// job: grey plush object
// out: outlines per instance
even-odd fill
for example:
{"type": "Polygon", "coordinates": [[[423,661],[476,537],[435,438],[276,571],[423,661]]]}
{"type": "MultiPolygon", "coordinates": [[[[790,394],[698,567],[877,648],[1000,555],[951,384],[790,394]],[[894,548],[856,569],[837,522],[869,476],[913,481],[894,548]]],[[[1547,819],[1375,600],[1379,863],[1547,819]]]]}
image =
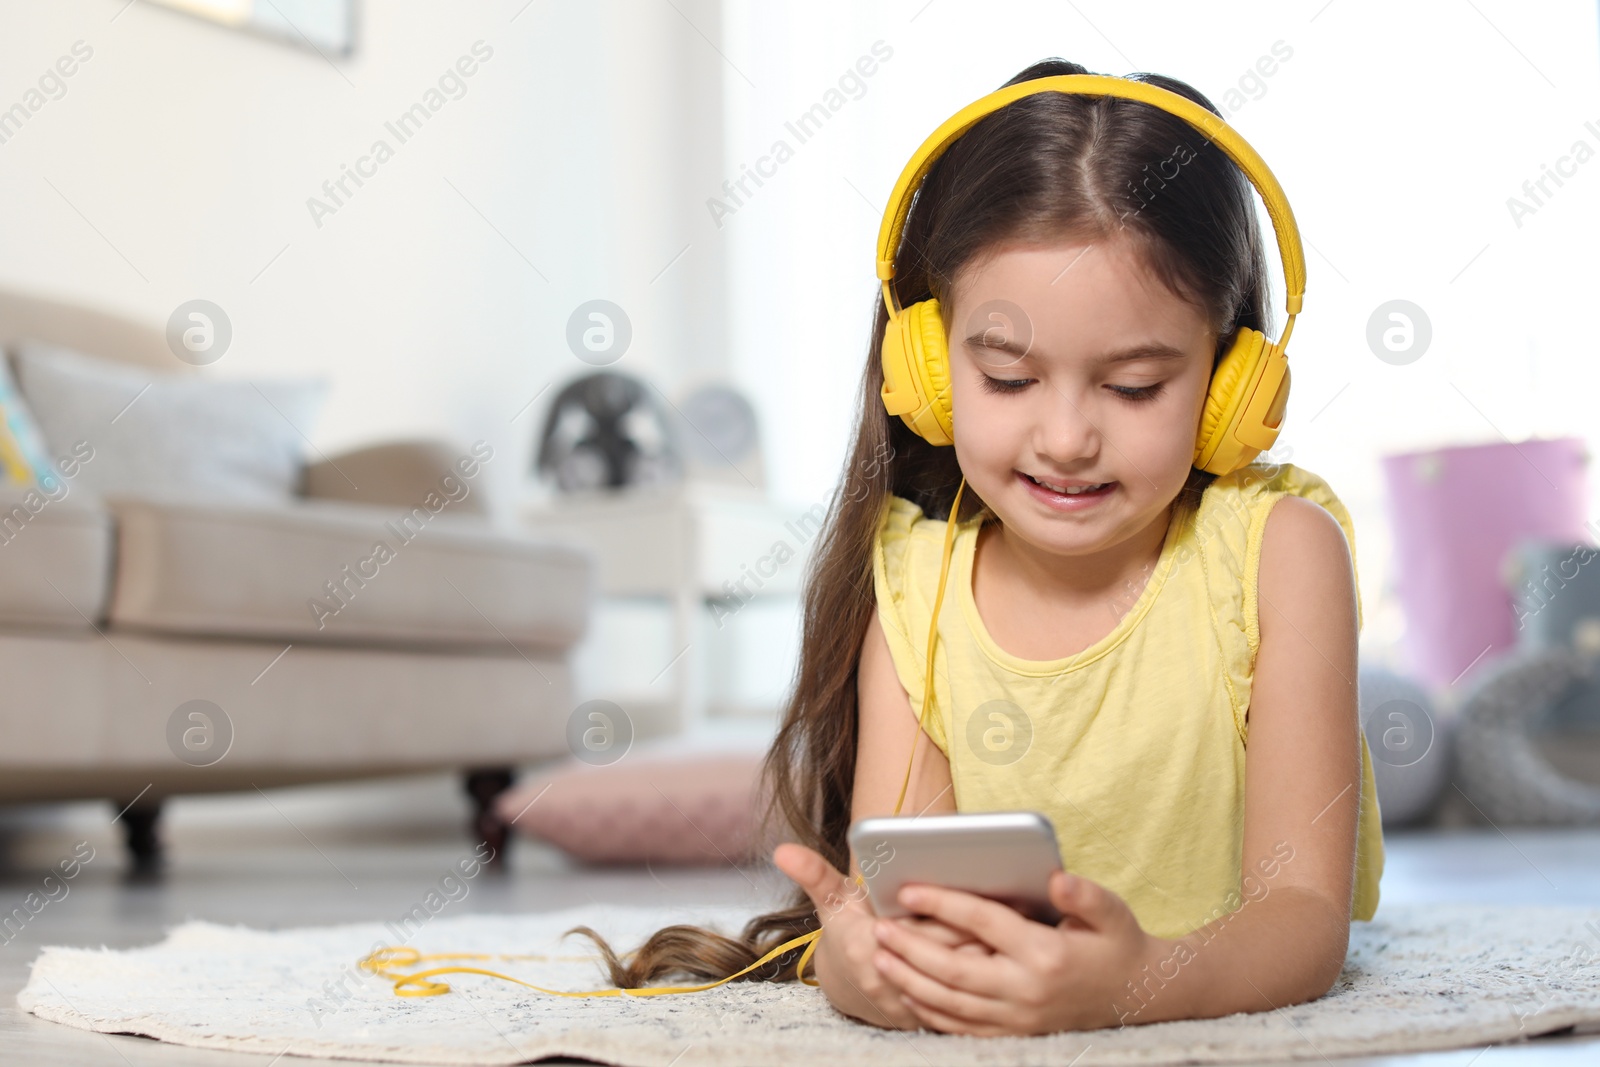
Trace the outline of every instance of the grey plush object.
{"type": "Polygon", "coordinates": [[[1540,754],[1531,737],[1548,711],[1579,688],[1596,684],[1596,657],[1594,652],[1560,647],[1540,650],[1526,649],[1508,654],[1486,671],[1464,704],[1457,744],[1458,769],[1457,784],[1484,816],[1495,823],[1567,825],[1600,823],[1600,788],[1564,777],[1540,754]]]}
{"type": "Polygon", "coordinates": [[[1406,676],[1381,667],[1362,667],[1358,680],[1361,719],[1371,757],[1383,826],[1394,826],[1421,821],[1432,812],[1447,784],[1451,768],[1454,720],[1437,714],[1426,687],[1406,676]]]}

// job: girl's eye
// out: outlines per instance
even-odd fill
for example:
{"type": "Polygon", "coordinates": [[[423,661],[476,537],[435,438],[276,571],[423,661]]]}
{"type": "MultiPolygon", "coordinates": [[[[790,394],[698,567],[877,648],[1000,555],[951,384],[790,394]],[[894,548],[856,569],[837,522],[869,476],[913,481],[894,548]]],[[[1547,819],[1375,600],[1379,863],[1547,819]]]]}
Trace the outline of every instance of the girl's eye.
{"type": "MultiPolygon", "coordinates": [[[[1033,379],[998,379],[985,374],[980,375],[982,387],[988,392],[997,394],[1016,393],[1031,383],[1033,379]]],[[[1136,403],[1154,399],[1161,391],[1164,383],[1158,383],[1153,385],[1140,387],[1108,386],[1111,390],[1128,401],[1136,403]]]]}
{"type": "Polygon", "coordinates": [[[1029,383],[1032,379],[997,379],[985,374],[980,375],[982,387],[987,391],[993,393],[1014,393],[1019,391],[1029,383]]]}
{"type": "Polygon", "coordinates": [[[1111,386],[1110,388],[1131,402],[1140,402],[1154,399],[1160,393],[1163,383],[1158,383],[1154,385],[1141,387],[1133,387],[1111,386]]]}

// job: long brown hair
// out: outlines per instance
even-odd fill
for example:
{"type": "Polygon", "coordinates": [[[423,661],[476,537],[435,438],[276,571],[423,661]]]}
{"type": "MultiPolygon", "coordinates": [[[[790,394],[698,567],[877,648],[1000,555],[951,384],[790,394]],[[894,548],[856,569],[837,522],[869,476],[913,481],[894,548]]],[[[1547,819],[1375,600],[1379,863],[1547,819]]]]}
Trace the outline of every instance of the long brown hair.
{"type": "MultiPolygon", "coordinates": [[[[1268,332],[1267,286],[1262,240],[1248,180],[1199,130],[1163,110],[1127,99],[1043,93],[1019,99],[977,122],[931,166],[909,211],[893,284],[900,307],[933,296],[949,308],[949,292],[961,271],[1001,244],[1124,235],[1132,238],[1152,271],[1173,291],[1203,309],[1218,335],[1218,357],[1240,325],[1268,332]],[[1184,146],[1177,175],[1157,173],[1184,146]]],[[[797,840],[849,875],[848,842],[856,757],[858,657],[875,605],[870,555],[884,500],[891,493],[911,500],[932,518],[945,519],[961,474],[953,448],[932,446],[886,412],[879,397],[882,380],[880,352],[888,314],[874,282],[876,316],[858,397],[855,440],[804,582],[802,647],[793,687],[761,772],[763,841],[797,840]]],[[[623,960],[587,925],[573,928],[597,941],[615,985],[634,988],[675,972],[711,981],[745,968],[783,942],[820,927],[815,907],[797,885],[786,907],[750,918],[737,938],[685,924],[664,927],[623,960]]],[[[792,981],[803,946],[787,952],[739,980],[792,981]]],[[[1174,522],[1192,512],[1213,476],[1194,468],[1174,507],[1174,522]]],[[[1004,84],[1089,71],[1077,64],[1053,58],[1030,66],[1004,84]]],[[[1183,81],[1142,73],[1131,77],[1178,93],[1216,112],[1209,100],[1183,81]]],[[[970,488],[963,496],[962,520],[984,507],[970,488]]]]}

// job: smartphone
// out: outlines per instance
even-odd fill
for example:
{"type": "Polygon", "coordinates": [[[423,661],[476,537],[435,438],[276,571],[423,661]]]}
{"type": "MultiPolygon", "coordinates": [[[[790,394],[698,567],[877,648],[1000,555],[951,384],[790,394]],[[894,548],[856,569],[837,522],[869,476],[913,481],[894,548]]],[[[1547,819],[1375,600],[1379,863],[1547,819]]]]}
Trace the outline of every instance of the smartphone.
{"type": "Polygon", "coordinates": [[[893,917],[914,914],[897,902],[900,888],[911,882],[954,888],[1000,901],[1037,921],[1054,925],[1064,917],[1047,899],[1050,874],[1062,869],[1054,825],[1042,812],[1016,811],[870,817],[857,820],[848,831],[848,841],[866,884],[869,899],[876,915],[893,917]]]}

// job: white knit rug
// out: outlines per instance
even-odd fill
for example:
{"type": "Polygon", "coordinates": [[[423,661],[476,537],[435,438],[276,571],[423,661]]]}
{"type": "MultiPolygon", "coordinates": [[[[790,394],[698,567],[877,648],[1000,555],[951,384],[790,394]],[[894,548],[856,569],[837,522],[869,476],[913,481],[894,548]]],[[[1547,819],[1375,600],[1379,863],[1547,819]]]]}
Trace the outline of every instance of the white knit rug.
{"type": "MultiPolygon", "coordinates": [[[[447,975],[455,991],[438,997],[400,998],[382,979],[358,977],[353,964],[377,942],[395,936],[378,923],[274,931],[188,922],[157,945],[124,951],[53,947],[44,949],[18,1002],[37,1016],[83,1029],[137,1034],[197,1047],[411,1063],[514,1064],[560,1055],[640,1067],[870,1062],[885,1067],[998,1064],[1147,1065],[1305,1059],[1485,1046],[1565,1029],[1600,1030],[1600,909],[1385,906],[1374,923],[1355,923],[1345,970],[1332,992],[1308,1005],[1219,1018],[1022,1038],[987,1038],[880,1030],[836,1013],[818,988],[796,984],[732,983],[699,993],[652,997],[557,998],[479,976],[447,975]]],[[[717,909],[585,907],[535,915],[443,917],[420,928],[411,944],[420,950],[543,953],[563,959],[483,964],[553,989],[588,990],[609,987],[583,936],[559,940],[560,931],[587,922],[624,952],[661,924],[694,921],[732,934],[746,916],[717,909]]]]}

